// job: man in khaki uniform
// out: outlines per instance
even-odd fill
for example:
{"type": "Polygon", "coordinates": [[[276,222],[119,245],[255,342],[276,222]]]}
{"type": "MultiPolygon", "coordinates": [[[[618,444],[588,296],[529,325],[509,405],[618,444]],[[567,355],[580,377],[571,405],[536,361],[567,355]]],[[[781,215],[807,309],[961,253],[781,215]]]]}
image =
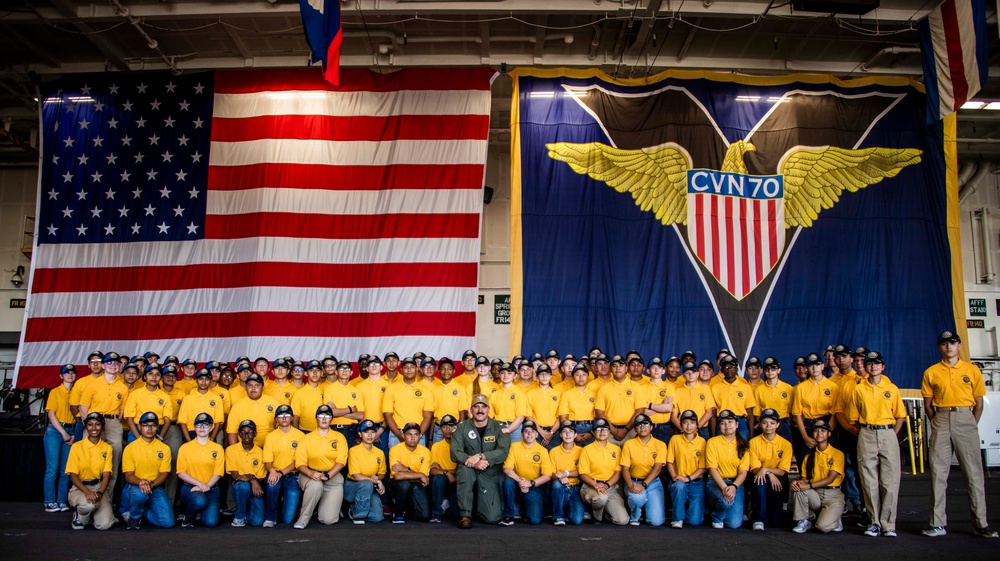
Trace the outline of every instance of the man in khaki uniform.
{"type": "Polygon", "coordinates": [[[988,538],[997,538],[999,533],[988,527],[978,424],[983,408],[984,385],[979,368],[960,359],[961,339],[954,331],[945,331],[938,337],[938,348],[943,360],[924,371],[921,391],[925,412],[931,424],[930,447],[930,469],[932,484],[930,526],[922,532],[924,536],[934,537],[946,535],[946,491],[953,450],[957,457],[969,492],[969,499],[977,535],[988,538]]]}

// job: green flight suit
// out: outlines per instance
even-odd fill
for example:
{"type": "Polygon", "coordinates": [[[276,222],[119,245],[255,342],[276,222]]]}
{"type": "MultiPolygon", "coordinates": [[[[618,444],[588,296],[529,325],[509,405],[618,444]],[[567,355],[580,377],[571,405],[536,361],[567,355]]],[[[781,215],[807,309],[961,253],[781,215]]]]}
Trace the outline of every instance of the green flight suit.
{"type": "Polygon", "coordinates": [[[462,421],[457,426],[451,442],[451,458],[456,462],[457,494],[458,509],[460,516],[471,517],[474,501],[477,501],[477,510],[480,516],[486,523],[495,524],[500,520],[502,512],[501,483],[503,464],[508,454],[510,446],[510,436],[502,432],[502,427],[496,420],[489,418],[482,438],[471,420],[462,421]],[[464,466],[468,457],[483,453],[490,466],[482,471],[464,466]]]}

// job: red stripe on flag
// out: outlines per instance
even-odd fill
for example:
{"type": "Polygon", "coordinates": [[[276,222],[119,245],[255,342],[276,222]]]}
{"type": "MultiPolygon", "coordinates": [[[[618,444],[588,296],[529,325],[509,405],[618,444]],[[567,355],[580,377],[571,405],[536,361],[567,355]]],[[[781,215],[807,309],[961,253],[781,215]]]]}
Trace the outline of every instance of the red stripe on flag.
{"type": "Polygon", "coordinates": [[[262,187],[331,190],[443,189],[482,189],[484,166],[473,164],[439,165],[413,165],[405,164],[382,166],[338,166],[315,164],[301,164],[264,163],[242,166],[210,166],[208,178],[208,188],[212,190],[225,191],[243,190],[262,187]]]}
{"type": "MultiPolygon", "coordinates": [[[[701,259],[705,254],[704,247],[705,249],[704,230],[702,223],[698,221],[694,221],[693,223],[688,225],[689,229],[695,229],[695,235],[696,245],[695,252],[701,259]]],[[[704,220],[703,214],[702,214],[704,206],[704,196],[696,195],[692,198],[694,198],[695,209],[694,216],[700,220],[704,220]]]]}
{"type": "Polygon", "coordinates": [[[221,289],[266,286],[343,289],[360,288],[433,287],[476,287],[478,279],[478,263],[408,263],[401,265],[343,264],[323,264],[280,262],[253,262],[237,264],[201,264],[162,266],[156,268],[156,274],[110,274],[106,268],[36,269],[32,279],[32,293],[62,293],[189,290],[194,289],[221,289]]]}
{"type": "Polygon", "coordinates": [[[777,242],[779,228],[785,228],[785,224],[778,221],[777,214],[777,208],[778,202],[772,199],[768,201],[768,215],[774,219],[774,226],[769,228],[767,240],[769,247],[769,254],[771,258],[771,263],[776,263],[779,257],[779,250],[777,242]]]}
{"type": "Polygon", "coordinates": [[[387,139],[400,140],[478,140],[488,136],[489,124],[489,115],[441,115],[430,118],[424,115],[400,115],[387,117],[357,116],[275,115],[241,118],[217,118],[212,121],[212,141],[233,142],[266,139],[293,139],[331,141],[383,141],[387,139]]]}
{"type": "MultiPolygon", "coordinates": [[[[337,32],[327,49],[326,66],[323,73],[324,79],[330,84],[336,86],[340,84],[340,52],[343,36],[342,31],[339,27],[337,32]]],[[[336,6],[339,10],[339,5],[336,6]]]]}
{"type": "Polygon", "coordinates": [[[335,313],[254,311],[204,314],[181,314],[148,316],[32,318],[27,321],[24,342],[73,341],[80,339],[80,328],[85,325],[88,340],[130,341],[168,339],[180,336],[186,338],[271,337],[351,338],[409,336],[475,336],[476,312],[417,312],[335,313]]]}
{"type": "Polygon", "coordinates": [[[966,79],[961,39],[961,35],[954,0],[947,0],[939,7],[943,23],[948,63],[948,69],[951,79],[954,98],[954,105],[951,109],[956,112],[967,100],[969,86],[966,79]]]}
{"type": "Polygon", "coordinates": [[[227,215],[208,215],[205,226],[205,238],[210,239],[236,239],[256,237],[279,237],[325,239],[453,238],[479,238],[479,214],[421,214],[363,215],[325,215],[270,212],[227,215]]]}
{"type": "Polygon", "coordinates": [[[710,205],[709,218],[709,226],[708,230],[711,236],[712,257],[710,266],[714,276],[721,281],[720,252],[721,252],[720,243],[720,234],[719,230],[720,224],[718,214],[718,209],[720,201],[720,197],[716,196],[709,196],[710,205]]]}
{"type": "Polygon", "coordinates": [[[734,247],[734,225],[732,220],[733,214],[733,197],[724,197],[725,215],[723,223],[725,230],[726,237],[725,241],[727,270],[726,280],[725,284],[730,293],[735,292],[735,253],[740,250],[734,247]]]}
{"type": "Polygon", "coordinates": [[[330,91],[357,91],[390,92],[400,90],[425,90],[436,91],[455,90],[490,91],[490,77],[495,75],[496,71],[489,67],[464,69],[459,73],[450,68],[415,68],[380,74],[364,69],[345,69],[341,71],[341,85],[334,86],[325,81],[321,75],[313,70],[274,70],[266,72],[252,71],[219,71],[215,73],[215,94],[225,94],[296,90],[301,91],[325,90],[330,91]]]}
{"type": "Polygon", "coordinates": [[[746,238],[754,235],[752,224],[748,225],[747,214],[756,205],[746,199],[742,198],[738,201],[741,207],[741,215],[740,226],[743,233],[743,241],[741,250],[742,254],[742,265],[741,269],[743,285],[742,294],[748,293],[752,285],[750,281],[751,269],[756,265],[751,260],[749,253],[749,244],[746,238]]]}

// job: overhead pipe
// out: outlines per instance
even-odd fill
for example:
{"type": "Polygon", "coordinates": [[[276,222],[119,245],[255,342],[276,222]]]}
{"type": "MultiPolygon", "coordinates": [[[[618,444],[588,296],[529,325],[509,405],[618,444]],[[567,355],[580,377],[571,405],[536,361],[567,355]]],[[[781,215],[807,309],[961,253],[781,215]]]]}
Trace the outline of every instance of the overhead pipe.
{"type": "Polygon", "coordinates": [[[597,52],[599,47],[602,31],[601,27],[596,23],[591,26],[594,28],[594,36],[591,42],[590,51],[588,54],[588,60],[595,60],[597,56],[597,52]]]}
{"type": "Polygon", "coordinates": [[[156,52],[175,75],[182,73],[176,66],[173,60],[159,49],[157,41],[148,35],[141,25],[141,21],[130,15],[129,10],[122,5],[118,0],[110,0],[117,14],[125,18],[138,32],[146,41],[149,48],[156,52]]]}
{"type": "Polygon", "coordinates": [[[883,55],[896,54],[902,54],[919,53],[920,49],[917,47],[910,47],[892,46],[878,50],[867,58],[862,63],[860,70],[866,73],[871,67],[873,62],[883,55]]]}
{"type": "Polygon", "coordinates": [[[998,163],[981,162],[973,175],[967,181],[964,188],[960,187],[959,194],[959,199],[960,203],[967,199],[977,191],[979,185],[986,177],[992,173],[997,173],[1000,169],[998,163]]]}

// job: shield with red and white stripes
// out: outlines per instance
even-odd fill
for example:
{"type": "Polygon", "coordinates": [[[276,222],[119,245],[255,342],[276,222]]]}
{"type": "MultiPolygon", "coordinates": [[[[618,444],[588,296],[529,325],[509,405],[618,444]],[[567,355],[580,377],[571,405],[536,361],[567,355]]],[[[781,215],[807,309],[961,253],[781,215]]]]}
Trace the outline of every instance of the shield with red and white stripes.
{"type": "Polygon", "coordinates": [[[737,300],[742,300],[760,284],[778,262],[784,249],[785,236],[784,219],[783,180],[782,176],[753,176],[706,170],[690,170],[688,174],[688,238],[692,251],[724,288],[737,300]]]}

